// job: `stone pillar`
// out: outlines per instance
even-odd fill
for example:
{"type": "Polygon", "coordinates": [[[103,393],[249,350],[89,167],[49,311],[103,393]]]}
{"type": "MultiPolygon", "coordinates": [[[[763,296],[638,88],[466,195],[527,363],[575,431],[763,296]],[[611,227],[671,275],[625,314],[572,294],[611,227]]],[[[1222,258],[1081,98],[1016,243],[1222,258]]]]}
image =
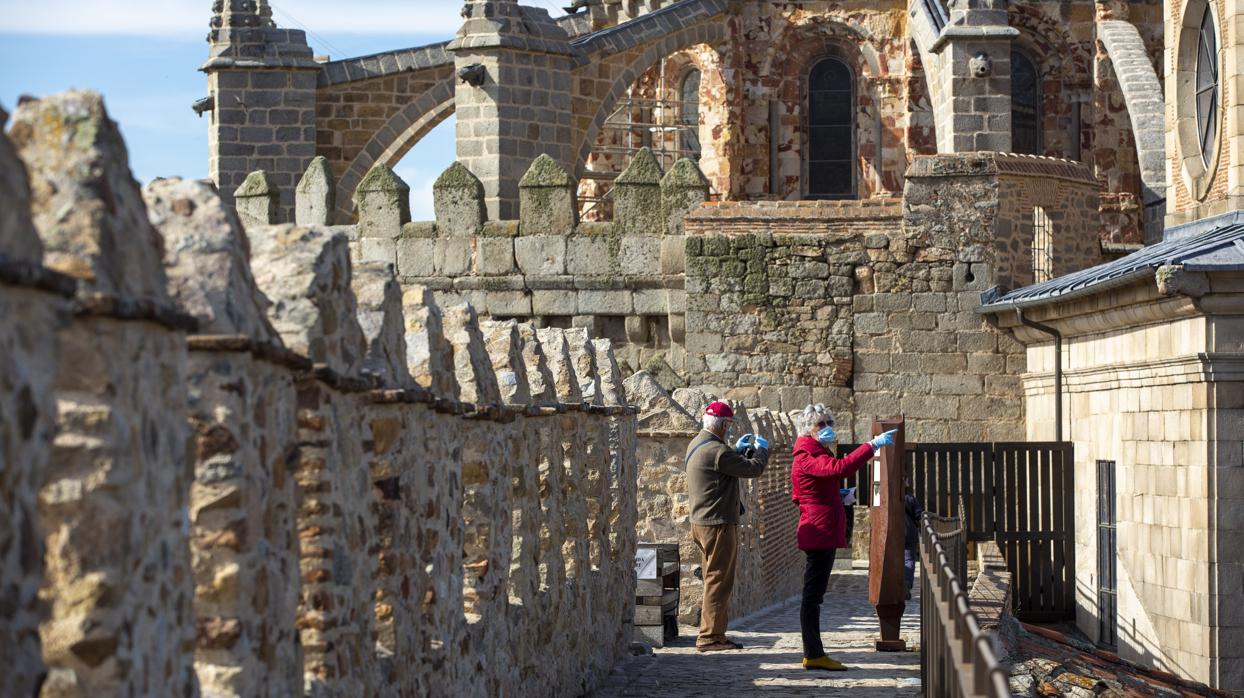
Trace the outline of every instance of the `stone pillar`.
{"type": "Polygon", "coordinates": [[[192,336],[188,359],[186,393],[195,447],[194,480],[190,489],[190,547],[195,587],[195,617],[198,630],[195,666],[203,693],[217,697],[295,695],[302,690],[302,655],[296,628],[300,580],[293,480],[287,466],[296,457],[294,380],[288,366],[256,358],[252,348],[281,343],[265,316],[266,299],[259,292],[250,271],[246,238],[214,189],[201,181],[162,179],[150,183],[144,191],[151,218],[166,240],[164,262],[173,299],[181,311],[199,320],[199,334],[230,338],[231,342],[192,336]]]}
{"type": "Polygon", "coordinates": [[[666,224],[665,233],[669,235],[683,235],[684,231],[683,221],[686,215],[708,200],[710,184],[695,162],[687,158],[679,160],[663,178],[660,183],[663,216],[666,224]]]}
{"type": "Polygon", "coordinates": [[[234,193],[234,200],[238,217],[244,228],[249,229],[276,223],[279,209],[279,192],[272,179],[264,170],[249,173],[242,185],[234,193]]]}
{"type": "Polygon", "coordinates": [[[1020,33],[1009,25],[1007,14],[1008,0],[951,0],[949,23],[932,47],[933,52],[940,55],[942,69],[940,98],[935,107],[938,147],[940,153],[983,151],[1009,152],[1011,148],[1011,74],[1010,63],[1011,41],[1020,33]]]}
{"type": "Polygon", "coordinates": [[[559,164],[545,153],[537,158],[519,183],[520,199],[520,232],[525,235],[547,235],[564,236],[570,234],[578,224],[578,207],[576,199],[576,182],[559,164]]]}
{"type": "Polygon", "coordinates": [[[355,208],[358,213],[358,259],[362,262],[375,262],[397,266],[397,240],[405,224],[410,222],[409,195],[409,186],[386,165],[377,163],[359,183],[354,195],[355,208]]]}
{"type": "Polygon", "coordinates": [[[227,204],[232,204],[233,194],[251,171],[266,170],[282,193],[277,221],[294,220],[294,187],[315,154],[316,133],[315,112],[315,91],[319,69],[303,31],[280,29],[273,23],[268,0],[216,0],[208,36],[209,58],[200,69],[207,74],[209,91],[209,176],[216,184],[227,204]]]}
{"type": "Polygon", "coordinates": [[[654,235],[663,234],[666,228],[663,210],[662,185],[663,174],[660,164],[648,148],[641,148],[623,173],[617,177],[613,191],[614,205],[614,230],[621,235],[654,235]]]}
{"type": "Polygon", "coordinates": [[[460,162],[455,161],[441,174],[433,185],[433,202],[438,236],[473,236],[478,234],[487,219],[484,202],[485,197],[483,185],[477,177],[460,162]]]}
{"type": "Polygon", "coordinates": [[[468,0],[463,11],[466,20],[448,49],[454,53],[458,82],[455,98],[457,119],[457,158],[483,182],[488,217],[493,220],[510,220],[518,218],[519,180],[542,149],[566,169],[570,169],[572,152],[571,95],[571,50],[566,32],[541,9],[520,6],[517,0],[468,0]]]}
{"type": "Polygon", "coordinates": [[[332,225],[335,207],[336,191],[335,179],[326,158],[318,155],[312,161],[298,183],[295,194],[295,222],[299,225],[332,225]]]}

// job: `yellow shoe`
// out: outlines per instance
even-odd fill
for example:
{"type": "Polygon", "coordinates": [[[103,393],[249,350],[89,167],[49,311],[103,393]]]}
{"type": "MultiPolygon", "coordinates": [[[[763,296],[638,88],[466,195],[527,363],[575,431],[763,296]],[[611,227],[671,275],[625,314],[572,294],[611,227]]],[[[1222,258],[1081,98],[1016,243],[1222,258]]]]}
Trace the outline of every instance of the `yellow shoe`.
{"type": "Polygon", "coordinates": [[[848,667],[837,661],[827,656],[823,656],[818,658],[813,659],[803,658],[803,667],[807,670],[847,671],[848,667]]]}

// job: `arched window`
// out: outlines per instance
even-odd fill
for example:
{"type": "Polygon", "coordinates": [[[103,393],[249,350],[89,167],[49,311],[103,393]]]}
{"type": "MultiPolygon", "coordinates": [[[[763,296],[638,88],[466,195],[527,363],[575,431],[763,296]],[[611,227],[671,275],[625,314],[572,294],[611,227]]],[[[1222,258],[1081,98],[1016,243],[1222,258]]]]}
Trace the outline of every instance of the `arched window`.
{"type": "Polygon", "coordinates": [[[855,98],[852,72],[845,62],[835,57],[828,57],[820,60],[813,66],[809,76],[808,89],[807,177],[806,196],[810,199],[835,199],[855,197],[855,150],[854,127],[855,98]]]}
{"type": "Polygon", "coordinates": [[[1034,283],[1039,283],[1053,278],[1053,228],[1050,220],[1042,207],[1036,206],[1033,212],[1033,229],[1032,250],[1034,283]]]}
{"type": "Polygon", "coordinates": [[[679,85],[679,115],[681,138],[680,147],[683,155],[697,161],[701,158],[701,146],[699,136],[699,92],[701,80],[701,71],[697,69],[691,69],[683,77],[679,85]]]}
{"type": "Polygon", "coordinates": [[[1013,51],[1011,55],[1012,90],[1012,151],[1018,153],[1043,154],[1043,138],[1040,109],[1041,101],[1041,90],[1040,75],[1033,61],[1021,52],[1013,51]]]}
{"type": "Polygon", "coordinates": [[[1197,131],[1202,158],[1206,166],[1210,165],[1216,145],[1219,101],[1218,54],[1216,34],[1210,9],[1207,4],[1200,24],[1195,75],[1196,83],[1196,109],[1197,131]]]}

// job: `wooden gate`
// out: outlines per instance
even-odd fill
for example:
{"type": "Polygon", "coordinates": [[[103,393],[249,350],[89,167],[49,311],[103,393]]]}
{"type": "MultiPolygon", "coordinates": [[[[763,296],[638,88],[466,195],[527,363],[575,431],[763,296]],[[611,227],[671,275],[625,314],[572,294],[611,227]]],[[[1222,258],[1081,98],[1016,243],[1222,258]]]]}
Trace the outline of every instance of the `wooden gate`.
{"type": "MultiPolygon", "coordinates": [[[[1074,619],[1074,463],[1072,443],[1025,442],[1021,443],[946,443],[908,444],[906,455],[907,472],[912,476],[914,493],[928,511],[941,516],[963,518],[968,541],[995,540],[1003,553],[1012,576],[1016,615],[1024,621],[1039,622],[1074,619]]],[[[868,468],[862,468],[847,484],[868,493],[868,468]]],[[[840,455],[846,455],[852,446],[840,446],[840,455]]]]}

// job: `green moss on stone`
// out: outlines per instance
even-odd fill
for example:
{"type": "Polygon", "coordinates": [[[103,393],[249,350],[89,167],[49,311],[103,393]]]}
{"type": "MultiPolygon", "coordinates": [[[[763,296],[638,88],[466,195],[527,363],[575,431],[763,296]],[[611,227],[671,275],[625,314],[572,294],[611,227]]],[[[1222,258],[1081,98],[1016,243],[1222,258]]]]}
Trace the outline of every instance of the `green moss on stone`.
{"type": "Polygon", "coordinates": [[[624,172],[615,179],[615,184],[622,185],[660,185],[662,180],[662,171],[659,163],[649,148],[645,147],[640,149],[624,172]]]}
{"type": "Polygon", "coordinates": [[[482,199],[484,192],[482,182],[461,162],[455,161],[439,176],[433,185],[433,190],[451,189],[468,191],[482,199]]]}
{"type": "Polygon", "coordinates": [[[409,195],[409,186],[387,165],[381,163],[372,167],[357,187],[357,192],[390,192],[409,195]]]}
{"type": "Polygon", "coordinates": [[[519,188],[553,187],[557,188],[564,187],[573,187],[575,183],[568,173],[552,158],[546,154],[541,154],[533,162],[519,183],[519,188]]]}
{"type": "Polygon", "coordinates": [[[248,174],[242,185],[235,192],[235,198],[241,198],[268,196],[274,194],[276,189],[269,176],[264,170],[257,170],[248,174]]]}
{"type": "Polygon", "coordinates": [[[662,179],[660,183],[663,189],[702,189],[707,193],[709,182],[695,162],[685,157],[677,161],[671,169],[662,179]]]}

